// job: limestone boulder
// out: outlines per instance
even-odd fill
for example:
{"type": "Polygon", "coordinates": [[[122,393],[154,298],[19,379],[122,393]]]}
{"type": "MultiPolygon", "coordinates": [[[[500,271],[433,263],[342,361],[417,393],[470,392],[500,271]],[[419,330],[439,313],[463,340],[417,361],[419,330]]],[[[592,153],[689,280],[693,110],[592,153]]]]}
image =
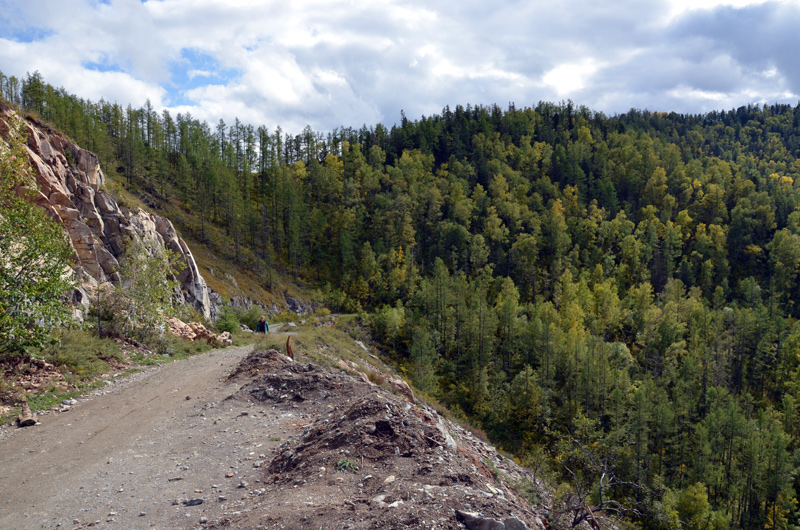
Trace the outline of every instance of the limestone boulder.
{"type": "Polygon", "coordinates": [[[176,336],[190,341],[201,340],[205,340],[210,344],[216,346],[232,346],[232,335],[227,331],[217,335],[203,325],[195,322],[184,323],[180,319],[173,317],[168,317],[167,323],[170,333],[176,336]]]}

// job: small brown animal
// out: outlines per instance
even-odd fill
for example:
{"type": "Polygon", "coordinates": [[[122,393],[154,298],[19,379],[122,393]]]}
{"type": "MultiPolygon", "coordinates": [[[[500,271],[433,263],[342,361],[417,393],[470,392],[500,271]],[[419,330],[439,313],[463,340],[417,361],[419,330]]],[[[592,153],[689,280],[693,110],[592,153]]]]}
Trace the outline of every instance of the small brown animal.
{"type": "Polygon", "coordinates": [[[290,344],[290,340],[291,336],[287,337],[286,347],[288,356],[294,361],[294,357],[292,349],[290,344]]]}

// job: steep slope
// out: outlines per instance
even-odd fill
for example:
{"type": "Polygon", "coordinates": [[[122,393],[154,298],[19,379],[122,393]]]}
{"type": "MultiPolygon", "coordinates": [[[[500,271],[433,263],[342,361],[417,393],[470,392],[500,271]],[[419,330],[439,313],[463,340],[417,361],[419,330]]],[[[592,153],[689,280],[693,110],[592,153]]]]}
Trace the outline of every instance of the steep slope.
{"type": "MultiPolygon", "coordinates": [[[[27,147],[37,178],[38,195],[36,201],[55,220],[61,223],[68,234],[75,253],[74,271],[82,286],[76,290],[73,297],[75,302],[88,306],[87,287],[119,279],[117,271],[126,238],[138,238],[148,246],[166,248],[177,254],[186,266],[178,277],[185,300],[206,317],[210,317],[211,306],[208,287],[200,274],[191,250],[179,236],[169,220],[140,209],[132,210],[118,204],[112,196],[102,189],[105,179],[96,155],[78,146],[34,119],[27,119],[26,124],[28,135],[27,147]]],[[[5,122],[15,111],[0,104],[0,120],[5,122]]]]}

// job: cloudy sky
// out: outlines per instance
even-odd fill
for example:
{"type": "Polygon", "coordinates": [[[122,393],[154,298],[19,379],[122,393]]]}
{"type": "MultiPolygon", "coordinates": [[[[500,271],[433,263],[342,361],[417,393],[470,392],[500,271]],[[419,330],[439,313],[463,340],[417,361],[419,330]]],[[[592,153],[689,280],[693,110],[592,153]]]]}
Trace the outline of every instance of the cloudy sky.
{"type": "Polygon", "coordinates": [[[324,133],[336,127],[397,123],[402,108],[410,119],[440,112],[445,105],[488,104],[527,106],[540,102],[570,100],[610,115],[633,108],[691,113],[734,108],[748,103],[799,102],[800,93],[800,0],[769,1],[749,0],[427,0],[337,0],[0,0],[0,72],[19,77],[38,70],[47,82],[84,98],[142,106],[148,98],[156,108],[189,113],[214,125],[221,118],[298,132],[307,124],[324,133]]]}

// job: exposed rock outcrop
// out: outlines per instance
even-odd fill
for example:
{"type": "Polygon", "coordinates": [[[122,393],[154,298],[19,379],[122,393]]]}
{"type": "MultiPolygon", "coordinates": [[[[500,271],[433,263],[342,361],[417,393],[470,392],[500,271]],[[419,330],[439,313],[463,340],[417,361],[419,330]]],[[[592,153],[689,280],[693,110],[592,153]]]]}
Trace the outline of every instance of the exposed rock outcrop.
{"type": "MultiPolygon", "coordinates": [[[[117,269],[126,238],[135,238],[143,241],[147,246],[167,248],[176,253],[186,266],[176,277],[182,286],[181,296],[207,318],[211,318],[211,305],[208,288],[187,245],[179,236],[169,220],[140,209],[132,210],[118,204],[115,199],[101,188],[105,179],[96,155],[78,146],[34,120],[28,120],[28,151],[36,174],[38,191],[36,203],[64,226],[76,255],[74,267],[78,279],[85,287],[119,280],[117,269]]],[[[87,304],[86,288],[80,288],[72,299],[79,303],[87,304]]],[[[0,105],[0,120],[6,120],[15,111],[0,105]]]]}

